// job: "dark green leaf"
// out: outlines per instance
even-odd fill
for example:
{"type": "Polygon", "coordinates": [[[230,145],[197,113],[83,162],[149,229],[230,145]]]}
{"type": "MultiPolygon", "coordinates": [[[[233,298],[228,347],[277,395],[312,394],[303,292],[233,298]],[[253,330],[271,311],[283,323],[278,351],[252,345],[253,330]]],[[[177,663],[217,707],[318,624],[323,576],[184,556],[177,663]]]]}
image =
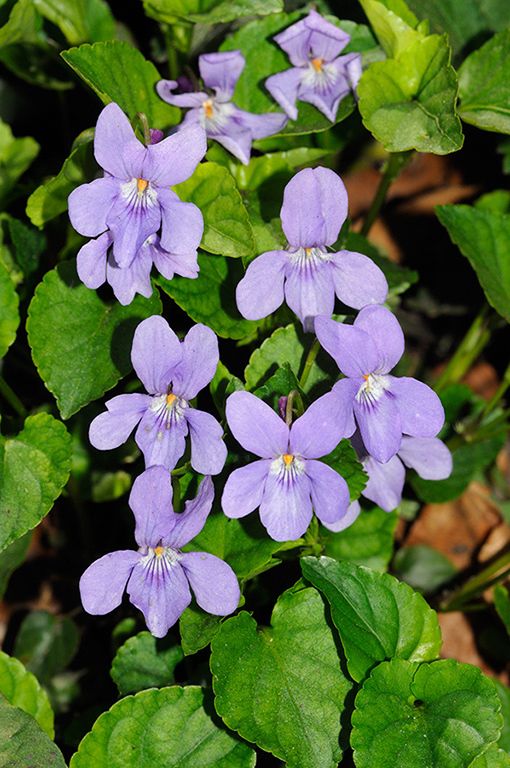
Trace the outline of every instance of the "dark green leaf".
{"type": "Polygon", "coordinates": [[[453,578],[457,572],[455,565],[445,556],[440,552],[425,545],[417,545],[400,549],[396,554],[393,564],[392,569],[396,576],[414,589],[426,593],[431,593],[453,578]]]}
{"type": "Polygon", "coordinates": [[[71,45],[75,45],[86,42],[94,42],[113,38],[115,34],[115,21],[109,8],[108,3],[103,0],[36,0],[36,5],[39,12],[59,28],[71,45]]]}
{"type": "Polygon", "coordinates": [[[4,202],[20,176],[24,173],[34,160],[39,152],[40,146],[32,137],[14,138],[10,127],[6,124],[0,121],[0,204],[4,202]]]}
{"type": "Polygon", "coordinates": [[[62,57],[71,68],[94,90],[105,105],[113,101],[119,105],[130,119],[134,118],[138,111],[146,114],[151,128],[166,129],[176,124],[179,120],[179,110],[168,105],[159,98],[155,90],[155,85],[161,78],[155,66],[127,42],[118,40],[112,40],[107,42],[98,42],[93,45],[85,44],[61,53],[62,57]]]}
{"type": "Polygon", "coordinates": [[[170,24],[174,24],[178,18],[184,19],[194,22],[201,22],[209,24],[232,21],[244,16],[273,14],[283,10],[282,0],[143,0],[146,14],[158,21],[170,24]]]}
{"type": "Polygon", "coordinates": [[[62,417],[66,419],[116,384],[119,379],[131,370],[130,354],[133,335],[137,325],[145,318],[161,312],[161,303],[156,290],[149,300],[137,295],[129,306],[103,302],[95,292],[82,284],[77,277],[75,263],[67,262],[48,272],[37,288],[29,309],[27,328],[34,361],[47,388],[55,395],[62,417]]]}
{"type": "Polygon", "coordinates": [[[357,768],[392,768],[396,765],[418,768],[466,768],[498,738],[502,722],[497,695],[492,681],[485,677],[477,667],[449,659],[421,665],[400,659],[379,664],[356,697],[356,709],[352,717],[353,729],[351,739],[357,768]]]}
{"type": "Polygon", "coordinates": [[[258,627],[254,619],[245,612],[225,621],[212,642],[211,666],[216,709],[228,726],[250,741],[284,761],[291,768],[336,768],[346,741],[346,734],[340,730],[340,724],[352,683],[343,675],[333,633],[325,618],[324,605],[316,590],[308,588],[299,591],[289,590],[280,597],[272,614],[271,627],[258,627]]]}
{"type": "Polygon", "coordinates": [[[14,654],[37,678],[41,684],[46,685],[54,676],[65,668],[74,656],[78,647],[79,639],[77,627],[69,617],[58,618],[47,611],[42,610],[29,613],[22,622],[15,643],[14,654]]]}
{"type": "Polygon", "coordinates": [[[502,585],[496,585],[494,591],[494,604],[498,614],[502,621],[509,635],[510,635],[510,600],[508,590],[502,585]]]}
{"type": "Polygon", "coordinates": [[[269,404],[274,410],[278,410],[278,403],[281,396],[288,396],[292,390],[299,392],[299,385],[295,375],[291,369],[289,363],[284,363],[265,383],[254,392],[255,395],[269,404]]]}
{"type": "Polygon", "coordinates": [[[119,690],[121,696],[135,693],[148,688],[159,688],[174,684],[174,669],[183,658],[183,651],[170,634],[164,639],[159,639],[144,631],[126,641],[117,652],[112,664],[111,675],[119,690]]]}
{"type": "Polygon", "coordinates": [[[43,732],[34,718],[19,708],[0,700],[0,755],[4,765],[9,768],[31,768],[35,766],[43,768],[66,768],[66,764],[60,751],[50,738],[43,732]]]}
{"type": "Polygon", "coordinates": [[[418,281],[419,277],[417,272],[392,261],[380,253],[376,247],[359,233],[349,231],[348,235],[341,247],[348,250],[362,253],[370,257],[374,262],[383,272],[387,280],[389,289],[389,296],[399,295],[404,292],[412,285],[418,281]]]}
{"type": "Polygon", "coordinates": [[[394,544],[394,534],[398,520],[397,512],[387,513],[376,507],[369,511],[362,511],[353,524],[340,533],[332,533],[325,528],[321,528],[321,538],[325,540],[324,554],[336,560],[344,560],[357,565],[362,565],[378,571],[386,571],[393,554],[394,544]]]}
{"type": "Polygon", "coordinates": [[[82,741],[70,764],[71,768],[177,768],[186,766],[199,768],[252,768],[255,764],[255,753],[250,747],[218,724],[216,717],[210,717],[211,702],[204,703],[205,691],[198,686],[174,687],[151,689],[124,698],[99,717],[91,731],[82,741]]]}
{"type": "Polygon", "coordinates": [[[30,544],[32,536],[31,532],[28,532],[17,539],[0,553],[0,600],[3,596],[7,588],[10,576],[23,562],[30,544]]]}
{"type": "Polygon", "coordinates": [[[40,258],[46,247],[46,238],[42,233],[30,226],[4,213],[4,215],[7,225],[13,252],[13,256],[17,264],[21,269],[25,279],[38,270],[40,258]]]}
{"type": "Polygon", "coordinates": [[[181,636],[181,644],[184,655],[191,655],[208,646],[214,636],[219,630],[223,617],[209,614],[202,610],[195,602],[187,608],[180,617],[179,624],[179,628],[181,636]]]}
{"type": "Polygon", "coordinates": [[[306,557],[301,560],[304,577],[322,592],[330,604],[332,620],[337,628],[346,654],[349,673],[358,682],[363,680],[373,666],[384,660],[395,657],[412,661],[432,660],[437,658],[441,644],[441,637],[436,614],[419,594],[390,575],[345,562],[338,562],[327,557],[316,558],[306,557]]]}
{"type": "Polygon", "coordinates": [[[72,448],[71,437],[62,423],[46,413],[41,413],[26,418],[23,430],[14,438],[0,438],[0,514],[3,522],[0,531],[0,549],[3,549],[29,530],[35,527],[51,508],[54,501],[59,495],[67,480],[71,466],[72,448]]]}
{"type": "Polygon", "coordinates": [[[459,71],[459,91],[460,105],[457,111],[463,120],[484,129],[504,133],[510,133],[510,30],[505,30],[491,39],[466,59],[459,71]]]}
{"type": "MultiPolygon", "coordinates": [[[[18,707],[35,719],[43,732],[53,739],[54,733],[53,724],[54,716],[47,696],[34,675],[28,671],[18,659],[12,658],[0,650],[0,691],[13,707],[18,707]]],[[[0,724],[0,734],[2,729],[0,724]]],[[[0,747],[0,755],[2,754],[0,747]]]]}
{"type": "Polygon", "coordinates": [[[493,680],[501,705],[501,712],[504,722],[498,745],[508,753],[510,753],[510,691],[508,687],[503,685],[499,680],[495,679],[493,680]]]}
{"type": "Polygon", "coordinates": [[[2,358],[16,338],[16,332],[20,321],[19,310],[19,299],[14,284],[7,268],[0,262],[0,358],[2,358]]]}
{"type": "Polygon", "coordinates": [[[343,439],[335,449],[321,460],[337,471],[346,481],[349,487],[351,501],[358,499],[367,482],[368,478],[364,470],[362,465],[359,461],[356,453],[347,439],[343,439]]]}

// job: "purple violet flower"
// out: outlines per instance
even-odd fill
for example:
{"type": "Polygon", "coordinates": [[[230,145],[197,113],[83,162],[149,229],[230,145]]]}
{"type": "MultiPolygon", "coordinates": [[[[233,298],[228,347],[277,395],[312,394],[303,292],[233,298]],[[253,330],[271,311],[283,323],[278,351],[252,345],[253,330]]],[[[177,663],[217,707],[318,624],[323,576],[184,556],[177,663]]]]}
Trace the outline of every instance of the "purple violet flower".
{"type": "Polygon", "coordinates": [[[294,24],[273,38],[288,55],[293,67],[285,71],[270,76],[264,84],[267,89],[292,120],[297,120],[298,112],[296,100],[311,103],[331,121],[335,121],[339,103],[351,89],[355,90],[362,73],[360,53],[352,53],[342,56],[338,55],[350,41],[350,35],[325,19],[316,10],[311,10],[308,16],[294,24]]]}
{"type": "Polygon", "coordinates": [[[281,216],[283,230],[289,244],[288,249],[266,252],[250,263],[244,277],[237,286],[236,297],[240,313],[247,319],[258,320],[274,312],[284,300],[300,319],[305,331],[313,331],[314,318],[319,315],[332,316],[336,294],[345,305],[359,309],[369,304],[385,302],[388,291],[387,281],[381,270],[365,255],[345,250],[334,253],[325,250],[337,240],[340,229],[347,217],[348,201],[344,184],[336,173],[329,169],[319,167],[298,172],[285,187],[281,216]]]}
{"type": "Polygon", "coordinates": [[[147,297],[151,295],[150,272],[153,263],[168,280],[176,273],[188,277],[197,277],[197,250],[203,231],[203,216],[194,204],[180,201],[170,187],[189,178],[206,152],[206,136],[199,124],[161,141],[162,131],[151,131],[152,144],[146,147],[136,138],[129,120],[117,104],[111,103],[104,108],[99,116],[95,132],[94,151],[97,162],[104,170],[104,176],[74,190],[69,197],[69,214],[72,225],[80,234],[93,238],[79,250],[77,261],[78,275],[88,288],[97,288],[106,281],[111,285],[118,300],[123,304],[129,304],[137,292],[147,297]]]}
{"type": "Polygon", "coordinates": [[[345,480],[332,468],[317,459],[330,453],[339,442],[345,428],[346,406],[342,398],[331,392],[319,398],[289,427],[272,408],[251,393],[240,391],[231,394],[226,403],[226,417],[233,435],[244,449],[260,456],[261,460],[234,470],[227,479],[222,498],[222,508],[227,517],[240,518],[260,507],[260,518],[270,537],[277,541],[296,540],[304,534],[312,518],[312,505],[318,518],[324,523],[336,523],[346,514],[349,502],[349,492],[345,480]]]}
{"type": "Polygon", "coordinates": [[[201,482],[196,499],[186,502],[184,513],[176,514],[172,508],[172,487],[170,474],[162,466],[154,466],[147,470],[134,481],[129,500],[136,522],[135,537],[139,551],[121,550],[105,555],[90,565],[81,577],[80,584],[81,599],[85,610],[92,615],[104,615],[120,605],[125,587],[132,604],[142,611],[149,631],[156,637],[164,637],[191,601],[190,586],[193,591],[198,605],[204,610],[215,615],[228,615],[237,608],[240,596],[239,582],[229,565],[217,557],[205,552],[181,552],[181,548],[201,531],[213,502],[214,490],[211,478],[207,476],[201,482]]]}
{"type": "Polygon", "coordinates": [[[172,93],[179,85],[177,81],[163,80],[157,83],[156,89],[160,97],[166,102],[174,106],[189,109],[179,129],[198,124],[204,128],[208,138],[216,140],[244,164],[249,164],[252,142],[275,134],[282,130],[287,122],[287,116],[280,113],[255,114],[239,109],[232,101],[236,84],[245,66],[245,59],[239,50],[200,55],[198,62],[200,74],[205,87],[212,92],[172,93]]]}
{"type": "Polygon", "coordinates": [[[189,429],[191,440],[191,467],[201,474],[218,474],[226,461],[227,450],[222,438],[224,429],[211,414],[191,407],[190,402],[214,377],[219,359],[217,338],[213,331],[203,324],[194,325],[181,342],[164,319],[155,315],[139,323],[134,335],[131,356],[134,369],[149,394],[136,393],[119,395],[106,402],[107,411],[97,416],[91,423],[89,437],[93,446],[99,450],[113,449],[126,441],[133,428],[140,422],[135,435],[135,441],[144,454],[146,466],[161,465],[172,471],[185,450],[185,439],[189,429]]]}
{"type": "Polygon", "coordinates": [[[353,325],[345,325],[325,317],[317,317],[315,321],[316,334],[322,346],[335,360],[343,374],[347,377],[337,382],[332,389],[342,395],[350,409],[345,437],[350,437],[355,431],[355,418],[368,453],[380,463],[388,462],[401,448],[402,433],[417,437],[435,437],[444,424],[444,410],[438,397],[426,384],[409,377],[397,378],[388,374],[404,353],[404,337],[398,321],[389,310],[381,306],[371,306],[361,309],[353,325]]]}

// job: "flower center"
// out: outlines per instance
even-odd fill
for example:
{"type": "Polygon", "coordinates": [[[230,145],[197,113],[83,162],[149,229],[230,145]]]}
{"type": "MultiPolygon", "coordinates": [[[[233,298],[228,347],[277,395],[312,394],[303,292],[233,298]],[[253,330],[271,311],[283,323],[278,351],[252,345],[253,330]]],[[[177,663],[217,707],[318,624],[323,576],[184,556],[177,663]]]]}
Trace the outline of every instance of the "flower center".
{"type": "Polygon", "coordinates": [[[143,193],[147,186],[148,182],[147,180],[139,178],[137,178],[137,185],[139,193],[139,194],[143,193]]]}
{"type": "Polygon", "coordinates": [[[331,62],[326,62],[320,58],[316,58],[309,61],[303,70],[301,77],[301,81],[304,86],[319,92],[324,92],[329,90],[333,84],[337,82],[340,77],[342,77],[335,67],[331,62]]]}
{"type": "Polygon", "coordinates": [[[283,456],[283,460],[285,463],[285,464],[287,467],[291,465],[294,458],[294,456],[290,454],[284,454],[283,456]]]}
{"type": "Polygon", "coordinates": [[[166,397],[166,402],[167,408],[170,408],[172,404],[175,400],[177,396],[174,394],[167,394],[166,397]]]}
{"type": "Polygon", "coordinates": [[[203,102],[202,105],[204,109],[207,118],[212,119],[213,119],[213,115],[212,100],[210,99],[203,102]]]}
{"type": "Polygon", "coordinates": [[[231,120],[231,116],[235,111],[235,106],[230,102],[223,103],[214,98],[202,102],[202,110],[199,111],[199,122],[206,131],[207,135],[212,136],[220,135],[225,132],[231,120]]]}
{"type": "Polygon", "coordinates": [[[324,59],[320,58],[316,58],[311,60],[311,62],[318,73],[322,72],[322,66],[324,59]]]}
{"type": "Polygon", "coordinates": [[[381,398],[385,390],[389,388],[389,381],[387,375],[371,373],[367,375],[362,375],[366,383],[360,387],[356,395],[356,401],[362,405],[368,405],[373,404],[381,398]]]}
{"type": "Polygon", "coordinates": [[[159,546],[155,548],[154,547],[154,552],[158,558],[161,557],[164,552],[165,547],[159,546]]]}
{"type": "Polygon", "coordinates": [[[319,247],[314,247],[310,248],[306,247],[300,247],[293,252],[289,252],[289,256],[293,265],[295,265],[299,269],[307,271],[316,269],[322,263],[331,260],[331,255],[319,247]]]}
{"type": "Polygon", "coordinates": [[[270,466],[270,474],[278,475],[278,480],[285,483],[289,482],[293,482],[295,478],[305,472],[306,460],[300,456],[293,454],[282,454],[273,459],[270,466]]]}

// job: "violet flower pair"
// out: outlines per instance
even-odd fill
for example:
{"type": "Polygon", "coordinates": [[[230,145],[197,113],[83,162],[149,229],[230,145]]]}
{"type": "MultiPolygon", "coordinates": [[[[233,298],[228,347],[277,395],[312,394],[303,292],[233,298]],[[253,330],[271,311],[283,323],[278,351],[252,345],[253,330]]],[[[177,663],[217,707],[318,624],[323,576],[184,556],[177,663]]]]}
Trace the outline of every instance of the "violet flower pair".
{"type": "Polygon", "coordinates": [[[237,579],[229,565],[217,557],[205,552],[181,552],[182,548],[202,529],[213,502],[214,488],[210,477],[204,477],[195,500],[186,502],[184,513],[176,514],[172,508],[172,487],[170,474],[161,466],[152,466],[134,481],[129,500],[136,522],[135,539],[139,547],[137,551],[121,550],[105,555],[90,565],[81,577],[80,590],[83,606],[89,614],[104,615],[120,605],[125,587],[132,603],[143,613],[149,630],[155,637],[164,637],[191,601],[191,588],[200,607],[211,614],[224,616],[232,613],[239,603],[240,591],[237,579]]]}
{"type": "Polygon", "coordinates": [[[250,161],[252,143],[254,140],[268,137],[281,131],[287,122],[287,115],[279,113],[254,114],[238,108],[232,101],[236,84],[245,66],[245,59],[239,50],[200,55],[198,61],[199,71],[206,90],[197,92],[173,93],[180,86],[176,80],[162,80],[156,86],[159,96],[170,105],[189,109],[179,127],[179,131],[199,124],[205,131],[208,138],[215,140],[247,166],[250,161]]]}
{"type": "Polygon", "coordinates": [[[78,275],[87,287],[96,289],[106,281],[113,287],[116,298],[124,305],[129,304],[137,292],[148,298],[152,293],[150,274],[153,262],[163,277],[171,279],[175,273],[192,278],[198,275],[197,251],[203,232],[203,216],[194,204],[180,201],[170,187],[189,178],[206,152],[207,144],[204,130],[198,124],[162,140],[162,131],[150,131],[152,144],[144,146],[136,137],[128,119],[117,104],[111,103],[102,110],[97,122],[94,141],[94,156],[104,172],[104,176],[74,189],[69,198],[69,214],[72,225],[82,235],[93,238],[79,250],[77,261],[78,275]]]}
{"type": "Polygon", "coordinates": [[[315,316],[332,316],[334,308],[335,295],[347,306],[359,309],[366,305],[383,303],[387,298],[388,284],[382,272],[366,255],[345,250],[331,252],[327,250],[337,239],[348,212],[347,192],[339,176],[330,169],[319,167],[298,172],[285,187],[281,216],[283,230],[288,242],[288,249],[265,252],[249,264],[245,275],[237,286],[236,299],[240,313],[249,320],[258,320],[274,312],[284,300],[300,319],[305,331],[313,331],[315,316]]]}

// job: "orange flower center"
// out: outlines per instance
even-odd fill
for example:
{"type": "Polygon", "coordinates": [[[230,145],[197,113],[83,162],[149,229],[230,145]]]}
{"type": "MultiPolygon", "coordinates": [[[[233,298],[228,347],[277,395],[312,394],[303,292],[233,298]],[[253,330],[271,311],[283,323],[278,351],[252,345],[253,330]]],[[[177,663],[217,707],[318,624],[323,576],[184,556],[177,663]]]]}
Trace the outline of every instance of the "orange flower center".
{"type": "Polygon", "coordinates": [[[322,67],[323,59],[321,58],[316,58],[312,60],[312,64],[318,73],[322,72],[322,67]]]}
{"type": "Polygon", "coordinates": [[[294,456],[289,454],[284,454],[283,457],[283,459],[286,465],[288,466],[292,463],[294,456]]]}
{"type": "Polygon", "coordinates": [[[164,547],[160,546],[157,547],[153,549],[156,555],[158,558],[162,556],[164,549],[164,547]]]}
{"type": "Polygon", "coordinates": [[[204,107],[205,113],[208,118],[212,119],[213,117],[212,100],[208,100],[204,102],[203,102],[202,106],[204,107]]]}
{"type": "Polygon", "coordinates": [[[172,394],[167,394],[166,399],[167,407],[170,407],[173,402],[176,398],[176,395],[172,394]]]}
{"type": "Polygon", "coordinates": [[[142,192],[146,189],[148,182],[147,180],[139,178],[137,178],[137,183],[138,189],[140,193],[142,192]]]}

